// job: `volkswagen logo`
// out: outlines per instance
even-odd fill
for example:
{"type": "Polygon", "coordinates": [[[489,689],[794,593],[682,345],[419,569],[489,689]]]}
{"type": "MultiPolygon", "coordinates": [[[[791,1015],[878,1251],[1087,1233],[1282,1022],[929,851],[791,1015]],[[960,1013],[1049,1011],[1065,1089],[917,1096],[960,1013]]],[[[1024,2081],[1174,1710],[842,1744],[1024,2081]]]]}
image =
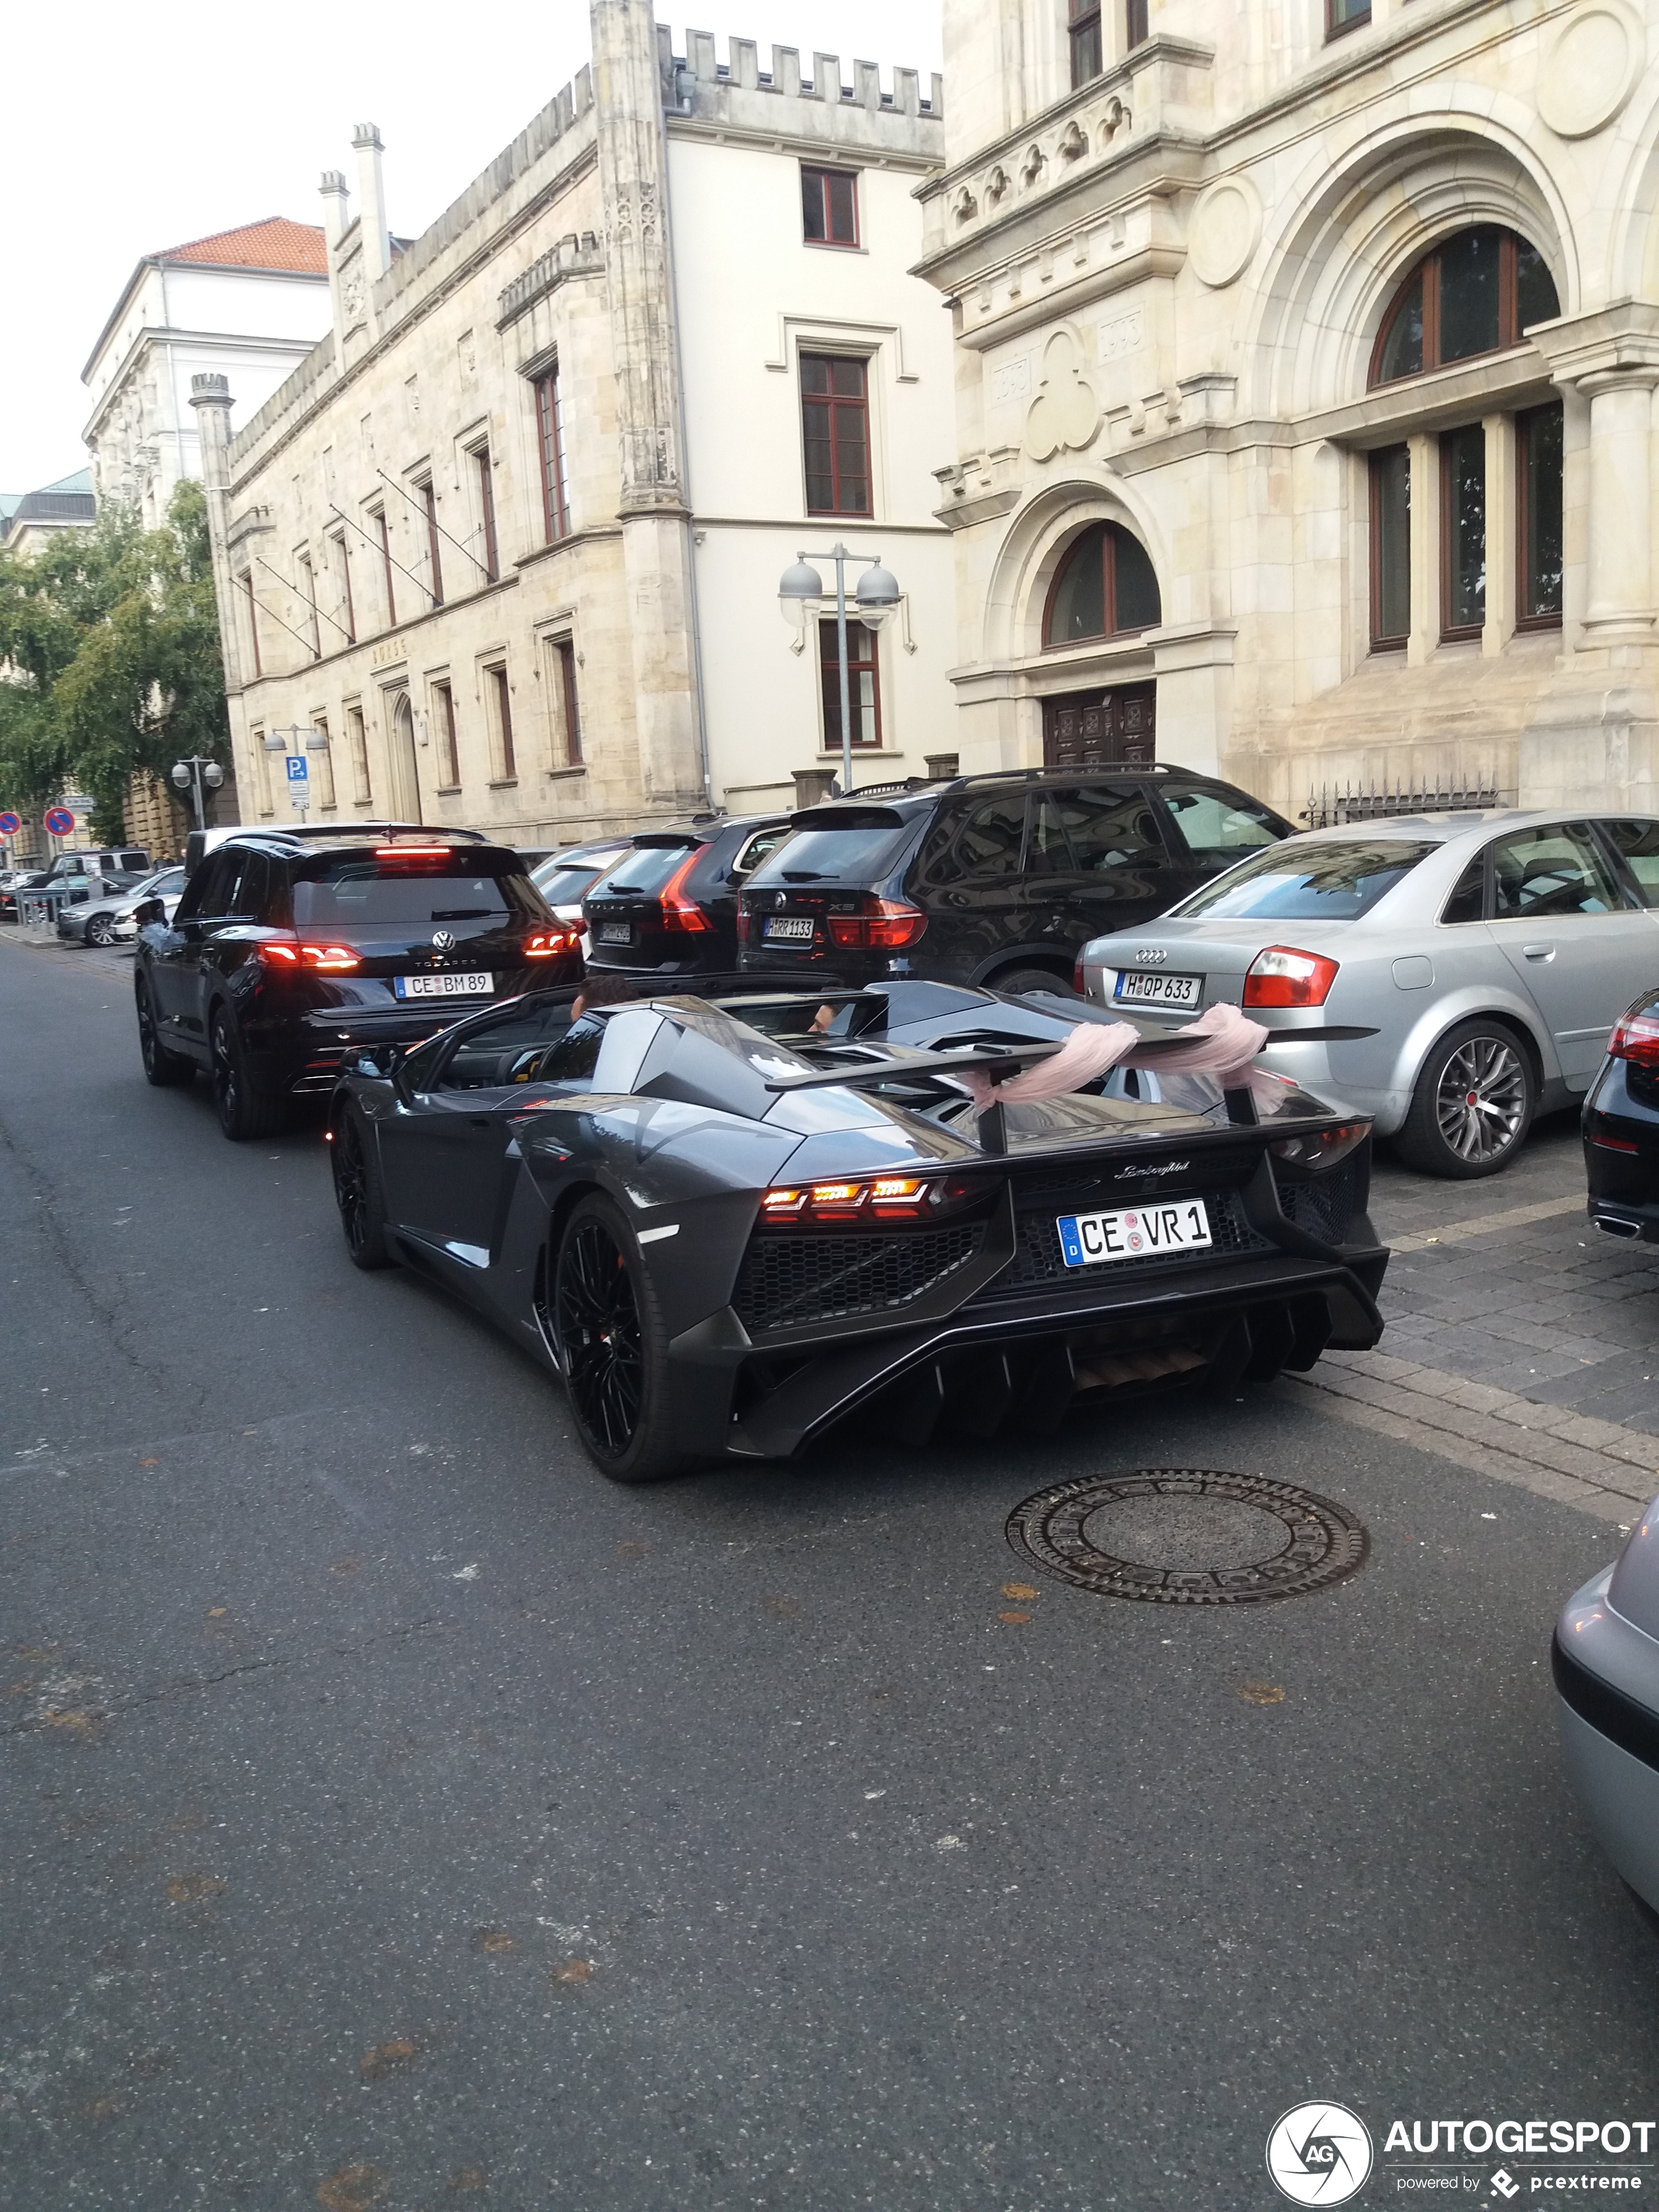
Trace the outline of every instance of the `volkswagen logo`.
{"type": "Polygon", "coordinates": [[[1144,947],[1137,950],[1134,957],[1139,964],[1163,964],[1167,959],[1167,951],[1164,948],[1144,947]]]}
{"type": "Polygon", "coordinates": [[[453,948],[456,939],[453,933],[447,930],[438,930],[434,933],[431,940],[434,948],[441,951],[447,951],[453,948]]]}

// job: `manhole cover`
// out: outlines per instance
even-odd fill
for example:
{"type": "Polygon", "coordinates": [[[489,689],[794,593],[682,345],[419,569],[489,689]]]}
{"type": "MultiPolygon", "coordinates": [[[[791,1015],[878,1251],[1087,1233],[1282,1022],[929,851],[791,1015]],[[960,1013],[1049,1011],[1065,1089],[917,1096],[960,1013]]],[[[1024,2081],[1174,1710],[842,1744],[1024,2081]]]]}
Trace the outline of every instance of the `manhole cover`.
{"type": "Polygon", "coordinates": [[[1344,1579],[1364,1564],[1369,1543],[1364,1527],[1340,1505],[1291,1485],[1258,1477],[1206,1470],[1157,1468],[1120,1478],[1085,1478],[1042,1491],[1018,1505],[1006,1525],[1010,1545],[1041,1569],[1095,1593],[1168,1604],[1225,1605],[1295,1596],[1344,1579]]]}

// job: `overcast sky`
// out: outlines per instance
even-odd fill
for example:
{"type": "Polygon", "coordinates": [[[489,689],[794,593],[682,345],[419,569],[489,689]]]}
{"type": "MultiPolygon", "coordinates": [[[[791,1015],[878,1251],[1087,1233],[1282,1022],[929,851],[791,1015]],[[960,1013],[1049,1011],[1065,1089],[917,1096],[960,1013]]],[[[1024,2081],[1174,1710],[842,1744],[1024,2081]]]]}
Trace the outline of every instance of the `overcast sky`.
{"type": "MultiPolygon", "coordinates": [[[[182,0],[23,0],[7,17],[5,125],[1,140],[11,309],[0,337],[0,491],[32,489],[88,465],[81,434],[90,408],[80,373],[136,262],[145,254],[276,214],[319,222],[319,173],[339,167],[356,186],[350,132],[357,120],[376,121],[385,139],[389,225],[400,234],[418,235],[588,58],[585,0],[489,0],[475,9],[425,0],[289,0],[282,9],[184,5],[182,0]]],[[[938,0],[731,0],[736,20],[702,17],[725,60],[727,33],[773,42],[854,57],[929,71],[940,67],[938,0]]],[[[684,52],[684,20],[672,15],[676,50],[684,52]]]]}

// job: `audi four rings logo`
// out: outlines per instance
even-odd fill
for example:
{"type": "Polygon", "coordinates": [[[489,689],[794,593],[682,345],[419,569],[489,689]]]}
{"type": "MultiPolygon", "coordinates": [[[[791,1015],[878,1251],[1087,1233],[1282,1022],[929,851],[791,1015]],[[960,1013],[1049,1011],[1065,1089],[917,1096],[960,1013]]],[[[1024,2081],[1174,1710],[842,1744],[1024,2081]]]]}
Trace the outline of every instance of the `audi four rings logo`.
{"type": "Polygon", "coordinates": [[[1146,964],[1163,964],[1167,959],[1167,950],[1160,948],[1141,948],[1137,950],[1135,956],[1137,963],[1146,964]]]}
{"type": "Polygon", "coordinates": [[[1281,2195],[1297,2205],[1332,2206],[1344,2204],[1358,2194],[1370,2174],[1374,2154],[1370,2133],[1357,2115],[1337,2103],[1316,2102],[1299,2105],[1283,2114],[1270,2133],[1266,2154],[1268,2175],[1281,2195]]]}
{"type": "Polygon", "coordinates": [[[456,940],[453,932],[447,930],[440,930],[434,933],[431,940],[433,946],[439,950],[448,950],[454,946],[456,940]]]}

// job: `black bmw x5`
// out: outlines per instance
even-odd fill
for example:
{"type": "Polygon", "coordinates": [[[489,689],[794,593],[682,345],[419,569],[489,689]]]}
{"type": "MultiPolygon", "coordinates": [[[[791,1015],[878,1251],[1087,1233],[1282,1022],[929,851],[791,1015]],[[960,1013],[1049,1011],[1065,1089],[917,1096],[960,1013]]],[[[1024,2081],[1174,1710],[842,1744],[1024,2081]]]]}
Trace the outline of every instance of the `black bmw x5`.
{"type": "Polygon", "coordinates": [[[471,1009],[537,987],[574,982],[582,970],[577,932],[555,916],[530,879],[523,858],[471,831],[343,832],[332,836],[251,830],[216,846],[193,871],[170,924],[157,911],[142,915],[134,975],[137,1019],[145,1074],[155,1085],[187,1085],[200,1067],[210,1072],[221,1127],[234,1141],[269,1134],[280,1126],[293,1099],[330,1093],[348,1056],[377,1043],[417,1042],[471,1009]]]}

